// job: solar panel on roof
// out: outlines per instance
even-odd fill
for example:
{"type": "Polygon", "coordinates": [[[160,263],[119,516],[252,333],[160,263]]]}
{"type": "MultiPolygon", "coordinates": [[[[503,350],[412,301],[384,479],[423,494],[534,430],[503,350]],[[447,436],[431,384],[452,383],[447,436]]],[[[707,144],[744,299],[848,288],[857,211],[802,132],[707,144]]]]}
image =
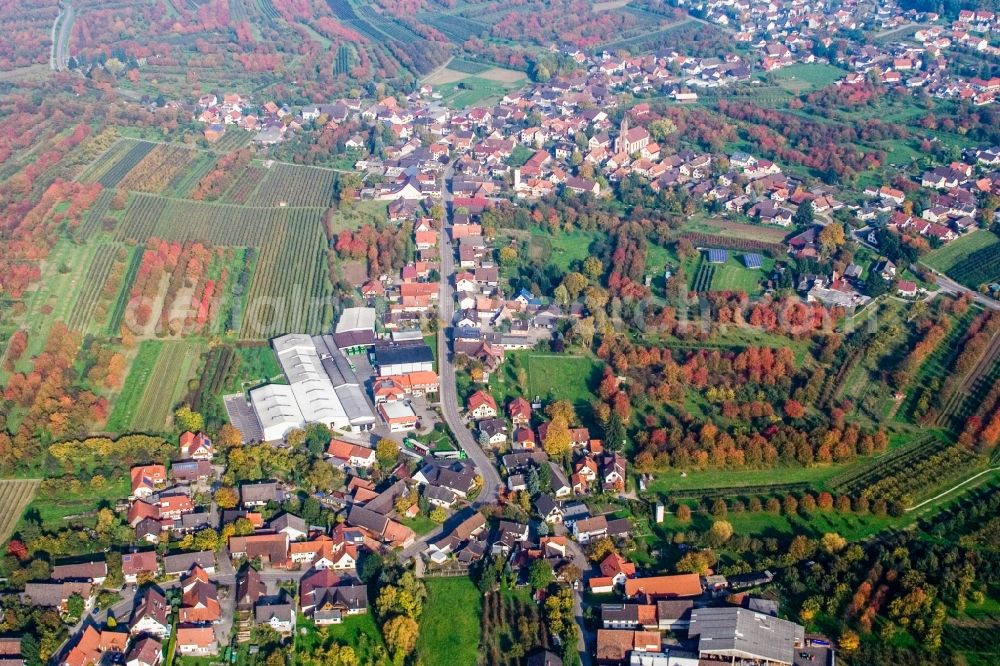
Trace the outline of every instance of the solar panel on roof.
{"type": "Polygon", "coordinates": [[[758,269],[762,267],[762,257],[760,254],[752,253],[742,255],[746,267],[750,269],[758,269]]]}

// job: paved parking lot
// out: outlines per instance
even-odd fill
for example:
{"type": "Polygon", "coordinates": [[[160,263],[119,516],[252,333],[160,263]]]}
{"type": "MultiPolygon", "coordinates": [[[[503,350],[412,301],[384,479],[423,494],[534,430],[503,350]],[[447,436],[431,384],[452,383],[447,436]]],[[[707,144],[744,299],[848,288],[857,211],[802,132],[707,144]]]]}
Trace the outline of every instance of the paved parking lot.
{"type": "Polygon", "coordinates": [[[808,646],[795,650],[794,666],[833,666],[834,662],[834,657],[833,652],[829,647],[823,646],[808,646]]]}
{"type": "Polygon", "coordinates": [[[263,440],[263,434],[256,416],[243,394],[224,395],[224,402],[230,421],[243,434],[243,443],[263,440]]]}

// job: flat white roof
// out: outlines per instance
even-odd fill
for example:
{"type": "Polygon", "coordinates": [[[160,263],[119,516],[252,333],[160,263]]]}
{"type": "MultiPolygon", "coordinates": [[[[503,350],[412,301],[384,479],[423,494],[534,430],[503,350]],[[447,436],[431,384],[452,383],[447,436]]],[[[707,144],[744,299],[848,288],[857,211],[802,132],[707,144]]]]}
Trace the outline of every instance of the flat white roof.
{"type": "Polygon", "coordinates": [[[399,401],[395,402],[382,403],[381,407],[386,417],[391,419],[400,418],[415,418],[415,411],[407,404],[399,401]]]}
{"type": "Polygon", "coordinates": [[[269,384],[255,389],[250,392],[250,399],[261,426],[265,433],[272,432],[276,429],[287,429],[299,427],[305,422],[291,387],[287,385],[269,384]]]}
{"type": "Polygon", "coordinates": [[[339,319],[335,330],[336,334],[350,331],[371,330],[375,330],[376,312],[375,308],[361,307],[356,307],[352,308],[346,308],[339,319]]]}

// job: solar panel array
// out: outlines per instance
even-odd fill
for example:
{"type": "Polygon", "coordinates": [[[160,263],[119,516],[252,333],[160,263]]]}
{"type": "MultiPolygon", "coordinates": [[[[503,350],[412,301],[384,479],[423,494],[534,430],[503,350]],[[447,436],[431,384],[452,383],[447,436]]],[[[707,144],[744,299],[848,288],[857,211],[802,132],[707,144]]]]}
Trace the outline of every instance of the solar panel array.
{"type": "Polygon", "coordinates": [[[711,263],[716,263],[721,264],[726,262],[728,258],[728,251],[721,249],[708,249],[708,261],[711,263]]]}

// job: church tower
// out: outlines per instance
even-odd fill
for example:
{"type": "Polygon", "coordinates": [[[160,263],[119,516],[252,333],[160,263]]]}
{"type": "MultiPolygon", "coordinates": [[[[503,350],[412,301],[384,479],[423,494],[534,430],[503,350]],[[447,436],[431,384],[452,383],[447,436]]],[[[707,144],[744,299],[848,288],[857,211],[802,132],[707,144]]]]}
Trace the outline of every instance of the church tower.
{"type": "Polygon", "coordinates": [[[622,119],[620,126],[619,135],[616,139],[615,146],[615,153],[627,152],[627,141],[626,136],[629,130],[628,118],[627,115],[622,119]]]}

